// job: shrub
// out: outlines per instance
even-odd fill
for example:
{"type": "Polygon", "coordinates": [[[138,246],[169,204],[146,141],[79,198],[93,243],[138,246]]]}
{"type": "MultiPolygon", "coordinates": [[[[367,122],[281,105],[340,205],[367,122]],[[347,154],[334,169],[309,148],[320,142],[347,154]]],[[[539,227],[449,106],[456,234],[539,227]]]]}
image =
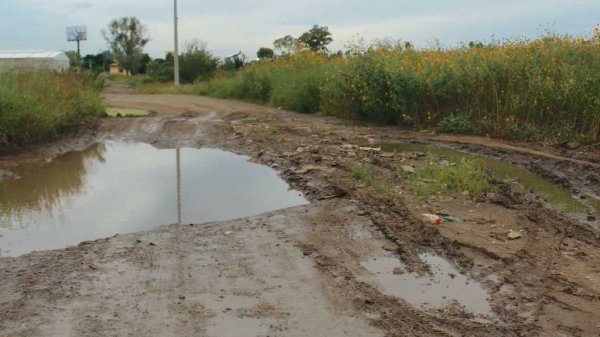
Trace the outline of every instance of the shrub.
{"type": "Polygon", "coordinates": [[[219,64],[219,59],[213,56],[206,48],[205,44],[198,41],[192,41],[185,46],[184,51],[179,58],[180,62],[180,78],[182,83],[192,83],[209,79],[214,75],[219,64]]]}
{"type": "Polygon", "coordinates": [[[464,134],[476,132],[477,128],[473,122],[471,121],[469,117],[463,114],[453,115],[455,114],[450,114],[442,119],[438,125],[443,132],[450,133],[460,133],[464,134]]]}
{"type": "Polygon", "coordinates": [[[269,101],[273,87],[271,80],[268,75],[251,69],[243,72],[240,76],[240,81],[235,94],[237,98],[264,103],[269,101]]]}
{"type": "Polygon", "coordinates": [[[17,147],[54,139],[81,124],[83,119],[104,115],[104,110],[97,85],[92,78],[73,73],[59,74],[45,70],[23,72],[19,71],[8,71],[0,72],[0,148],[17,147]]]}
{"type": "Polygon", "coordinates": [[[148,64],[147,71],[148,76],[154,81],[160,82],[164,82],[173,81],[174,73],[173,60],[155,59],[148,64]]]}

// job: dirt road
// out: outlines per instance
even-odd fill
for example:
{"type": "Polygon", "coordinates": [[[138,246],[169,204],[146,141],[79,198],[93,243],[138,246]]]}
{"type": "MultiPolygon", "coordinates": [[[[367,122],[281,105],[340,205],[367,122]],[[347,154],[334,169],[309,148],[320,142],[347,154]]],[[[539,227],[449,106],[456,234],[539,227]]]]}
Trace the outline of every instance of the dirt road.
{"type": "Polygon", "coordinates": [[[600,332],[600,244],[598,233],[586,224],[544,207],[533,195],[517,193],[499,182],[500,193],[475,202],[448,196],[416,197],[409,181],[394,169],[401,164],[419,165],[420,156],[381,153],[358,148],[382,140],[416,140],[438,144],[451,144],[470,152],[514,161],[583,196],[600,191],[598,161],[593,153],[562,152],[558,150],[471,137],[436,136],[361,125],[329,118],[301,115],[250,104],[187,96],[137,96],[116,92],[105,95],[109,106],[146,109],[154,113],[148,117],[103,120],[97,127],[51,145],[16,156],[0,158],[5,167],[12,162],[38,160],[109,139],[125,139],[149,143],[158,148],[181,146],[219,148],[250,156],[252,160],[273,167],[293,188],[303,191],[312,204],[225,223],[170,225],[146,232],[106,238],[57,251],[33,253],[16,258],[0,258],[0,336],[434,336],[599,336],[600,332]],[[436,270],[424,260],[424,253],[447,259],[458,272],[446,272],[448,287],[464,286],[451,283],[462,271],[467,283],[478,284],[490,298],[477,303],[476,291],[460,293],[454,304],[441,307],[414,304],[421,297],[425,302],[438,300],[430,283],[436,283],[436,270]],[[370,163],[379,175],[394,183],[394,196],[386,196],[357,180],[348,170],[355,163],[370,163]],[[436,225],[424,223],[419,214],[442,210],[464,219],[462,223],[436,225]],[[385,281],[407,279],[418,274],[426,279],[422,296],[408,296],[417,291],[406,284],[395,288],[385,281]],[[377,262],[392,260],[398,263],[388,274],[376,270],[377,262]],[[489,306],[490,312],[480,317],[467,309],[469,305],[489,306]],[[519,240],[507,240],[509,229],[523,234],[519,240]]]}

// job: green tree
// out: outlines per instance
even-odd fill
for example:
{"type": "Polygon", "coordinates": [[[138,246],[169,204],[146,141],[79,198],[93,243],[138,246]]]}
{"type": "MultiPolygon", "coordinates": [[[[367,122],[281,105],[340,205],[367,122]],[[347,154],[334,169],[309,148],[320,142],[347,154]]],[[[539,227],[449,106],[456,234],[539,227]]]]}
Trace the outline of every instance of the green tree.
{"type": "Polygon", "coordinates": [[[292,35],[288,35],[274,41],[274,45],[275,49],[279,51],[281,54],[286,55],[284,54],[289,54],[294,50],[296,42],[296,39],[291,36],[292,35]]]}
{"type": "Polygon", "coordinates": [[[146,74],[148,69],[148,66],[152,59],[149,54],[145,53],[143,53],[140,58],[139,61],[135,74],[146,74]]]}
{"type": "Polygon", "coordinates": [[[328,27],[322,26],[314,25],[310,30],[302,34],[298,39],[298,41],[304,44],[313,51],[318,52],[327,51],[327,45],[331,43],[333,40],[329,31],[328,27]]]}
{"type": "Polygon", "coordinates": [[[159,58],[153,60],[148,64],[147,71],[148,76],[156,81],[164,82],[168,82],[173,81],[174,77],[174,60],[173,53],[170,52],[166,54],[165,59],[159,58]]]}
{"type": "Polygon", "coordinates": [[[76,52],[78,51],[65,51],[66,56],[69,58],[70,66],[72,68],[78,68],[81,63],[81,61],[78,53],[76,52]]]}
{"type": "Polygon", "coordinates": [[[98,73],[105,71],[108,71],[112,62],[112,56],[111,52],[107,50],[97,54],[89,54],[84,57],[82,61],[82,68],[98,73]]]}
{"type": "Polygon", "coordinates": [[[146,28],[136,17],[123,17],[111,21],[108,26],[102,33],[110,48],[117,63],[128,74],[132,74],[137,68],[143,56],[143,47],[150,41],[146,33],[146,28]]]}
{"type": "Polygon", "coordinates": [[[262,47],[258,50],[257,55],[257,57],[260,59],[273,59],[274,57],[274,53],[273,49],[264,47],[262,47]]]}
{"type": "Polygon", "coordinates": [[[190,41],[184,47],[184,51],[180,57],[180,71],[181,81],[185,83],[191,83],[208,79],[213,76],[216,71],[219,64],[219,59],[213,56],[206,48],[205,44],[197,40],[190,41]]]}

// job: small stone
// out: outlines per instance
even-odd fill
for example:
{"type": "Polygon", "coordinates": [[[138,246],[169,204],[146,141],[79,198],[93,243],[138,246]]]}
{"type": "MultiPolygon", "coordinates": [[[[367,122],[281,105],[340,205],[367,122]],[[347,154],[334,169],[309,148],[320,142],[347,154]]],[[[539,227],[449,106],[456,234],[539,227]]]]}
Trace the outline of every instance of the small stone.
{"type": "Polygon", "coordinates": [[[386,242],[382,247],[383,250],[393,252],[398,250],[399,248],[399,246],[398,245],[391,242],[386,242]]]}
{"type": "Polygon", "coordinates": [[[415,173],[415,168],[409,165],[402,165],[401,167],[404,172],[409,173],[415,173]]]}
{"type": "Polygon", "coordinates": [[[518,232],[519,231],[510,230],[508,234],[507,235],[509,240],[516,240],[521,238],[522,237],[522,233],[518,232]]]}

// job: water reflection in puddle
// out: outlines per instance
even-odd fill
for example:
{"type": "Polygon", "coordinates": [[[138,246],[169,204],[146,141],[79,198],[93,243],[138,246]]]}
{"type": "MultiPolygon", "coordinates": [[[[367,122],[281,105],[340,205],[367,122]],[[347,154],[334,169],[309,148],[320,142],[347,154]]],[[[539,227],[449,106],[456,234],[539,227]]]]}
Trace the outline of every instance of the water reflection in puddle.
{"type": "Polygon", "coordinates": [[[157,149],[146,143],[107,142],[94,145],[83,151],[67,153],[44,165],[24,165],[10,169],[21,178],[0,182],[0,256],[16,256],[35,250],[57,249],[84,241],[125,233],[150,229],[158,225],[177,223],[198,223],[239,218],[308,203],[299,192],[290,190],[287,184],[270,168],[249,162],[247,157],[212,149],[157,149]]]}
{"type": "Polygon", "coordinates": [[[455,304],[459,305],[469,312],[475,315],[475,320],[484,322],[493,319],[494,315],[490,306],[487,293],[479,283],[462,274],[450,263],[445,259],[437,255],[429,253],[423,253],[419,256],[422,261],[430,266],[432,276],[420,276],[415,273],[408,273],[398,258],[392,256],[375,258],[362,263],[362,266],[374,275],[375,279],[380,285],[385,294],[401,298],[413,306],[425,309],[440,309],[455,304]]]}

